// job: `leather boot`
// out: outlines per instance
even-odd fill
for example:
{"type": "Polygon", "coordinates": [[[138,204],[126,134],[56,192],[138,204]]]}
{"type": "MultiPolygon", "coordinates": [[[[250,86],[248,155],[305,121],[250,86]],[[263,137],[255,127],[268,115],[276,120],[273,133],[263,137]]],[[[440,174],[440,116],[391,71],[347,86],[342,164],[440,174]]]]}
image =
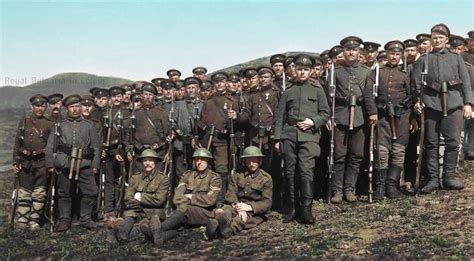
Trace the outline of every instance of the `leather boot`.
{"type": "Polygon", "coordinates": [[[283,219],[283,223],[288,223],[294,220],[295,216],[295,192],[294,179],[295,178],[291,177],[286,179],[287,183],[286,185],[287,191],[287,200],[288,198],[287,213],[283,219]]]}
{"type": "Polygon", "coordinates": [[[458,158],[459,153],[456,146],[456,148],[446,148],[444,157],[443,180],[443,189],[452,190],[460,190],[464,188],[463,182],[455,177],[456,173],[458,158]]]}
{"type": "Polygon", "coordinates": [[[166,233],[184,222],[185,218],[185,213],[178,210],[175,210],[165,221],[161,223],[160,228],[156,230],[152,230],[153,233],[154,243],[157,246],[161,246],[166,242],[168,238],[172,237],[174,233],[166,233]]]}
{"type": "Polygon", "coordinates": [[[386,190],[386,196],[391,199],[395,198],[399,198],[403,195],[402,194],[398,189],[398,185],[400,181],[400,176],[402,169],[401,167],[393,165],[390,165],[388,169],[387,175],[386,190]]]}
{"type": "Polygon", "coordinates": [[[80,226],[86,229],[95,229],[99,227],[99,225],[92,220],[92,211],[96,202],[96,197],[87,196],[83,196],[81,200],[80,201],[80,226]]]}
{"type": "Polygon", "coordinates": [[[56,228],[56,232],[62,232],[66,231],[70,228],[71,218],[71,198],[67,197],[62,197],[58,198],[58,204],[59,220],[56,228]]]}
{"type": "Polygon", "coordinates": [[[206,230],[204,234],[204,236],[205,240],[210,241],[217,237],[216,236],[216,235],[219,228],[219,224],[217,220],[215,219],[209,219],[209,220],[206,226],[206,230]]]}
{"type": "Polygon", "coordinates": [[[150,221],[147,217],[139,222],[139,228],[142,234],[144,234],[145,238],[146,239],[152,241],[153,241],[153,235],[149,225],[150,221]]]}
{"type": "Polygon", "coordinates": [[[232,215],[229,211],[225,211],[222,213],[216,213],[216,218],[218,222],[219,228],[220,233],[222,237],[226,239],[232,236],[232,230],[230,226],[230,225],[232,221],[232,215]]]}
{"type": "Polygon", "coordinates": [[[374,200],[382,200],[384,199],[385,191],[386,184],[385,184],[387,176],[387,169],[378,169],[380,170],[376,170],[375,189],[375,191],[373,197],[374,200]]]}
{"type": "Polygon", "coordinates": [[[117,236],[118,240],[124,242],[128,241],[129,237],[129,235],[132,229],[135,222],[134,218],[130,217],[126,217],[122,225],[118,230],[117,236]]]}
{"type": "Polygon", "coordinates": [[[302,208],[301,219],[301,223],[306,224],[314,224],[315,220],[312,214],[313,189],[313,182],[306,180],[302,180],[300,187],[301,197],[301,204],[302,208]]]}

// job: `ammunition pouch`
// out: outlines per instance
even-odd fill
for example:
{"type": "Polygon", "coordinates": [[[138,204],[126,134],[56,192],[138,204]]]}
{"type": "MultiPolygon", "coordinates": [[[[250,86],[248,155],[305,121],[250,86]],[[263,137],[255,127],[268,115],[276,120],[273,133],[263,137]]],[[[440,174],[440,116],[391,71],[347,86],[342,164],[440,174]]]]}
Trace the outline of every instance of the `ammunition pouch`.
{"type": "Polygon", "coordinates": [[[348,107],[352,105],[353,106],[360,106],[364,104],[363,96],[355,97],[357,96],[350,96],[346,97],[335,97],[335,105],[339,107],[348,107]]]}
{"type": "MultiPolygon", "coordinates": [[[[93,160],[94,156],[94,150],[91,148],[86,148],[82,150],[82,153],[81,158],[84,159],[89,160],[93,160]]],[[[73,150],[72,146],[60,144],[57,149],[58,149],[58,151],[66,154],[70,156],[71,156],[73,150]]]]}
{"type": "Polygon", "coordinates": [[[36,161],[44,160],[45,156],[45,150],[43,149],[35,150],[31,150],[24,148],[20,148],[19,152],[21,160],[36,161]]]}
{"type": "MultiPolygon", "coordinates": [[[[451,80],[446,82],[449,87],[449,90],[446,91],[452,90],[461,91],[462,83],[463,83],[462,80],[458,79],[454,80],[451,80]]],[[[428,80],[427,83],[427,87],[432,90],[438,93],[441,93],[443,90],[443,84],[441,83],[436,82],[428,80]]]]}

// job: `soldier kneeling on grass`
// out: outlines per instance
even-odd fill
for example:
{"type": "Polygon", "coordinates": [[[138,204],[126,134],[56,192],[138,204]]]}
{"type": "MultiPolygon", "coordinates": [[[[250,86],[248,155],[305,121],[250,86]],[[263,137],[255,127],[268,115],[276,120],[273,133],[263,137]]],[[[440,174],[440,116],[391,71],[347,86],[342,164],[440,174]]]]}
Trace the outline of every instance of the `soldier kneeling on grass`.
{"type": "Polygon", "coordinates": [[[162,158],[152,149],[145,149],[138,158],[143,166],[143,171],[130,177],[129,185],[126,190],[124,201],[125,201],[125,207],[123,217],[116,220],[111,224],[112,230],[108,233],[106,241],[110,243],[116,243],[118,240],[123,242],[132,240],[138,236],[141,230],[149,240],[153,238],[153,231],[156,231],[160,225],[160,220],[165,220],[165,206],[169,185],[169,178],[162,172],[157,169],[157,162],[162,158]],[[140,220],[139,227],[134,225],[140,220]]]}
{"type": "Polygon", "coordinates": [[[204,237],[208,240],[215,238],[219,235],[224,238],[229,238],[231,235],[243,230],[254,228],[266,220],[265,214],[270,210],[272,203],[272,193],[273,185],[271,175],[260,168],[264,156],[258,147],[250,146],[243,151],[242,159],[246,168],[245,172],[239,173],[233,172],[225,199],[224,206],[215,210],[215,218],[209,219],[204,237]]]}

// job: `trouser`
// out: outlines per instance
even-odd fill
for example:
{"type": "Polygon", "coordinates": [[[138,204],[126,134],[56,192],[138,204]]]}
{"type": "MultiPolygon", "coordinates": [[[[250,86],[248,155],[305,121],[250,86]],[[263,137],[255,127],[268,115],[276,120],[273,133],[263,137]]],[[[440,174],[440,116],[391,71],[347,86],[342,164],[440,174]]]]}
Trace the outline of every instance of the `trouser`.
{"type": "Polygon", "coordinates": [[[19,223],[27,223],[31,221],[34,222],[39,223],[40,219],[47,197],[48,175],[45,167],[40,167],[38,168],[23,169],[17,174],[19,180],[18,201],[17,214],[19,223]]]}
{"type": "Polygon", "coordinates": [[[106,213],[114,211],[116,204],[119,199],[120,189],[120,177],[122,176],[121,169],[119,162],[115,160],[114,155],[109,154],[106,159],[105,168],[105,201],[104,212],[106,213]]]}
{"type": "Polygon", "coordinates": [[[226,212],[230,212],[232,217],[232,220],[230,224],[233,233],[239,232],[243,230],[247,230],[255,227],[265,221],[265,220],[264,216],[258,215],[256,215],[251,212],[247,212],[247,222],[246,220],[245,224],[239,216],[237,211],[230,205],[224,205],[223,210],[226,212]]]}
{"type": "Polygon", "coordinates": [[[376,129],[378,141],[374,139],[375,151],[377,154],[375,158],[375,167],[379,169],[386,169],[389,165],[393,165],[402,168],[405,160],[405,149],[408,144],[409,138],[409,113],[406,113],[397,118],[396,127],[397,139],[392,141],[392,131],[390,125],[389,119],[384,117],[379,119],[377,122],[377,129],[376,129]]]}

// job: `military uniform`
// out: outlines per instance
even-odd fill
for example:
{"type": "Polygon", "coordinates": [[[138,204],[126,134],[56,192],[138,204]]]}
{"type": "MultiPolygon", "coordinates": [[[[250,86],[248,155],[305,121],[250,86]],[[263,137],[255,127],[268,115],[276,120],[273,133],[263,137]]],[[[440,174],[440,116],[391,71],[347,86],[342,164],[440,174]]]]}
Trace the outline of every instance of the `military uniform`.
{"type": "MultiPolygon", "coordinates": [[[[72,118],[68,116],[59,122],[59,137],[52,132],[49,136],[46,148],[46,167],[55,169],[58,173],[57,182],[59,221],[58,230],[66,230],[69,226],[71,219],[71,194],[75,185],[79,188],[82,196],[80,204],[80,223],[88,227],[91,221],[92,208],[95,202],[98,191],[93,172],[93,169],[99,169],[100,161],[100,137],[95,130],[92,122],[82,118],[72,118]],[[75,173],[78,177],[77,183],[75,182],[74,173],[72,179],[69,179],[71,161],[71,156],[75,149],[82,149],[82,154],[76,156],[82,158],[79,164],[74,164],[79,166],[79,171],[75,173]]],[[[77,95],[72,95],[62,100],[65,107],[72,104],[80,102],[81,98],[77,95]]]]}
{"type": "MultiPolygon", "coordinates": [[[[289,85],[281,97],[275,117],[274,136],[275,142],[280,142],[282,158],[284,162],[284,172],[290,207],[290,211],[293,217],[298,189],[301,198],[302,216],[311,215],[311,211],[313,196],[313,178],[316,158],[320,156],[320,149],[318,144],[320,136],[320,128],[324,126],[329,117],[329,109],[325,93],[323,89],[320,85],[314,85],[308,81],[300,83],[296,82],[289,85]],[[307,118],[311,119],[315,123],[313,127],[306,130],[302,130],[295,125],[307,118]],[[300,178],[296,182],[296,177],[300,178]],[[295,175],[298,171],[299,175],[295,175]]],[[[311,57],[305,55],[295,56],[295,63],[312,68],[314,62],[311,57]]],[[[288,221],[294,218],[289,217],[288,221]]]]}
{"type": "MultiPolygon", "coordinates": [[[[404,72],[396,65],[390,65],[388,62],[385,67],[381,68],[379,72],[379,84],[377,93],[377,97],[373,97],[373,87],[376,81],[376,76],[374,71],[368,81],[368,85],[364,90],[364,96],[365,106],[368,115],[378,114],[377,125],[377,145],[375,149],[377,153],[376,170],[377,168],[375,199],[383,199],[385,192],[385,180],[387,180],[387,196],[391,198],[400,196],[397,189],[405,158],[405,149],[408,144],[409,138],[409,122],[412,103],[411,89],[408,74],[404,72]],[[394,126],[391,126],[390,122],[393,118],[394,126]],[[396,139],[392,140],[396,133],[396,139]]],[[[385,50],[392,51],[403,52],[404,46],[402,42],[398,41],[390,41],[385,46],[385,50]]]]}
{"type": "MultiPolygon", "coordinates": [[[[45,166],[45,147],[52,125],[55,123],[45,117],[37,117],[33,115],[20,121],[16,136],[13,151],[13,161],[16,166],[21,166],[21,170],[17,173],[19,181],[18,202],[17,214],[18,218],[17,222],[25,225],[29,223],[30,227],[36,229],[40,221],[40,217],[47,197],[48,175],[45,166]]],[[[30,100],[32,104],[43,104],[47,102],[46,97],[39,95],[35,95],[30,100]]]]}
{"type": "MultiPolygon", "coordinates": [[[[430,179],[429,183],[421,191],[428,194],[439,187],[438,153],[439,145],[439,134],[442,134],[445,140],[446,146],[444,153],[443,180],[444,187],[450,189],[459,189],[463,187],[463,183],[455,179],[457,162],[458,158],[461,133],[463,124],[463,105],[468,105],[473,103],[472,92],[468,72],[461,56],[450,52],[445,47],[440,50],[433,51],[428,54],[421,57],[415,65],[412,77],[412,87],[416,92],[418,98],[423,87],[423,94],[421,99],[425,106],[425,156],[424,156],[426,171],[430,179]],[[441,98],[441,89],[443,83],[447,83],[447,116],[443,116],[443,108],[441,98]],[[421,74],[426,68],[428,71],[426,82],[426,87],[422,85],[421,74]],[[424,67],[426,62],[428,68],[424,67]]],[[[449,37],[449,29],[443,23],[432,27],[432,32],[440,33],[449,37]]]]}

